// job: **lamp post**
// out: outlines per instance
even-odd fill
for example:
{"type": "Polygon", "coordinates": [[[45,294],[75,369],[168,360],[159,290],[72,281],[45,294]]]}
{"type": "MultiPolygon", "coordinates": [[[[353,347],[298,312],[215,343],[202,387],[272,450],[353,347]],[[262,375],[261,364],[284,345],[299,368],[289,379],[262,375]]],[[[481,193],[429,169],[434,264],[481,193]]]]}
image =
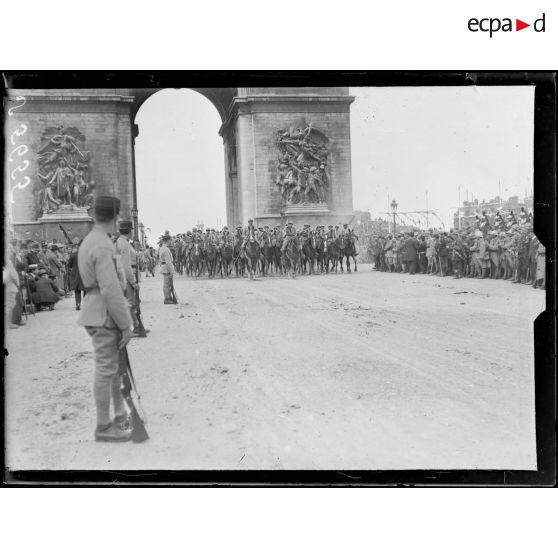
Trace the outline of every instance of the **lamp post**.
{"type": "Polygon", "coordinates": [[[144,227],[143,223],[140,222],[139,225],[140,236],[140,240],[142,247],[145,247],[145,238],[144,227]]]}
{"type": "Polygon", "coordinates": [[[398,205],[396,201],[394,200],[393,199],[390,205],[390,206],[392,210],[393,218],[393,234],[395,234],[396,230],[396,212],[398,205]]]}
{"type": "Polygon", "coordinates": [[[136,206],[135,206],[131,209],[131,213],[133,222],[134,239],[138,239],[138,211],[136,206]]]}

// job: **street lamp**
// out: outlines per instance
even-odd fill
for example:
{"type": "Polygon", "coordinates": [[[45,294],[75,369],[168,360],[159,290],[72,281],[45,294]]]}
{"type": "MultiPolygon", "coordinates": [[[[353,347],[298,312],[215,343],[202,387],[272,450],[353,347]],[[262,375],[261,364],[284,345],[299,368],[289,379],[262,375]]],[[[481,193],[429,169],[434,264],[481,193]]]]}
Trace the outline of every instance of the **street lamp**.
{"type": "Polygon", "coordinates": [[[138,239],[138,210],[136,206],[134,206],[131,210],[132,219],[133,221],[134,239],[138,239]]]}
{"type": "Polygon", "coordinates": [[[145,238],[144,227],[143,223],[140,222],[139,224],[140,236],[140,241],[143,248],[145,245],[145,238]]]}
{"type": "Polygon", "coordinates": [[[393,234],[395,234],[396,230],[396,222],[395,215],[396,217],[396,212],[398,205],[396,201],[394,200],[393,199],[390,205],[390,206],[392,210],[393,218],[393,234]]]}

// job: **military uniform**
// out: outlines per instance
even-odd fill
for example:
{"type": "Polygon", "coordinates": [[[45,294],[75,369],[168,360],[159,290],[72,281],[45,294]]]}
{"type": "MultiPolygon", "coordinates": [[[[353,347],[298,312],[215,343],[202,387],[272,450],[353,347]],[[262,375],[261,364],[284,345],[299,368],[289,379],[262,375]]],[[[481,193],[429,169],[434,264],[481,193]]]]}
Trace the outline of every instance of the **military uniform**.
{"type": "MultiPolygon", "coordinates": [[[[171,291],[172,279],[175,272],[172,253],[167,245],[163,244],[159,250],[160,273],[163,275],[163,281],[164,303],[167,304],[172,303],[172,295],[171,291]]],[[[167,242],[171,239],[168,236],[164,236],[162,241],[167,242]]]]}
{"type": "Polygon", "coordinates": [[[286,225],[284,233],[284,238],[282,243],[281,252],[284,252],[288,245],[296,236],[296,230],[295,232],[294,226],[292,222],[288,222],[286,225]]]}
{"type": "Polygon", "coordinates": [[[136,274],[137,258],[136,253],[131,245],[129,240],[125,235],[131,232],[133,225],[131,221],[122,221],[119,225],[120,235],[115,242],[116,252],[120,259],[126,279],[125,294],[129,304],[134,327],[135,330],[139,324],[136,316],[137,304],[137,298],[136,291],[139,287],[136,280],[136,274]]]}
{"type": "MultiPolygon", "coordinates": [[[[128,335],[132,322],[128,305],[115,266],[115,248],[101,222],[97,222],[91,231],[82,242],[78,254],[78,267],[86,292],[77,323],[84,327],[92,340],[95,365],[94,382],[94,391],[97,413],[97,429],[95,433],[96,440],[119,441],[127,441],[131,434],[119,428],[120,419],[127,415],[120,389],[119,366],[123,365],[123,355],[119,350],[118,345],[124,333],[128,335]],[[111,397],[113,402],[115,418],[113,423],[110,419],[110,409],[111,397]]],[[[105,221],[115,217],[119,209],[119,199],[108,196],[103,196],[96,199],[95,210],[96,217],[102,216],[105,221]]]]}

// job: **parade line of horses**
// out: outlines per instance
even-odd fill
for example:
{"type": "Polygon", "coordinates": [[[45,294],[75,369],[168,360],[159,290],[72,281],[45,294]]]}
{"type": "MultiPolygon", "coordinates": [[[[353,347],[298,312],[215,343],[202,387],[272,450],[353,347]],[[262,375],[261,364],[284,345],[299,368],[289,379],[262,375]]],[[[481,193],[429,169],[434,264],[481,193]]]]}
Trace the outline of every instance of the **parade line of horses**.
{"type": "MultiPolygon", "coordinates": [[[[248,239],[243,251],[243,238],[239,237],[228,243],[217,244],[194,238],[190,243],[175,241],[170,247],[174,257],[175,267],[178,274],[197,278],[201,276],[228,278],[234,273],[237,278],[247,275],[253,280],[256,276],[285,275],[294,278],[299,274],[315,274],[344,272],[343,264],[345,259],[347,272],[351,272],[351,258],[357,272],[356,251],[354,239],[347,236],[331,239],[314,234],[307,237],[290,236],[283,251],[281,243],[265,239],[258,241],[253,233],[248,239]]],[[[156,263],[153,258],[147,262],[147,272],[153,274],[156,263]]]]}

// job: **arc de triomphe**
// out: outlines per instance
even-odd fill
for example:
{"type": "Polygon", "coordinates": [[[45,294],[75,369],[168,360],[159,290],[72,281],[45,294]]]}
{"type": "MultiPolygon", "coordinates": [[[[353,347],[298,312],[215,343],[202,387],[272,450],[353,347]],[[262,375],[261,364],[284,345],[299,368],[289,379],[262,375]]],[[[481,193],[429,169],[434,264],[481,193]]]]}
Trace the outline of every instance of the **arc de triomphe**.
{"type": "MultiPolygon", "coordinates": [[[[334,224],[351,218],[353,213],[352,198],[350,134],[350,105],[353,100],[346,87],[205,88],[194,89],[211,101],[219,113],[222,123],[219,132],[223,140],[227,221],[230,228],[253,217],[258,225],[275,225],[288,218],[299,224],[334,224]]],[[[77,233],[84,219],[88,186],[93,182],[95,194],[114,194],[122,199],[122,217],[141,216],[141,207],[137,208],[134,153],[134,140],[139,132],[134,119],[142,103],[160,89],[11,89],[6,104],[6,183],[10,190],[6,198],[11,207],[11,220],[16,230],[39,231],[48,240],[60,219],[77,233]],[[62,201],[54,186],[65,181],[74,194],[62,201]],[[44,189],[51,184],[47,195],[44,189]]]]}

